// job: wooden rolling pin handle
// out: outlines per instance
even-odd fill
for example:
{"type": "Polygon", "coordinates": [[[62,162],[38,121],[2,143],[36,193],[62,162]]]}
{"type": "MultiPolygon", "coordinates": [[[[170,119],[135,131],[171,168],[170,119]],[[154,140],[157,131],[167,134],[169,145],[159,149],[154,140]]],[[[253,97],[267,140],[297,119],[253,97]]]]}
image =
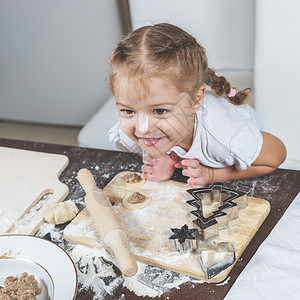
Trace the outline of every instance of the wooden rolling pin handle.
{"type": "Polygon", "coordinates": [[[135,275],[138,269],[137,263],[132,256],[127,244],[127,236],[118,219],[114,214],[110,200],[102,190],[97,188],[95,181],[91,172],[86,169],[81,169],[78,173],[78,180],[85,191],[86,192],[85,201],[86,206],[99,234],[103,240],[104,244],[111,248],[115,256],[118,265],[122,273],[126,276],[131,276],[135,275]]]}
{"type": "Polygon", "coordinates": [[[110,231],[106,236],[104,242],[113,252],[115,256],[117,263],[117,264],[121,271],[124,275],[129,277],[134,276],[137,272],[138,268],[137,264],[130,251],[127,244],[127,237],[125,232],[121,229],[117,229],[110,231]]]}
{"type": "Polygon", "coordinates": [[[83,188],[86,194],[90,191],[98,189],[97,188],[96,183],[92,174],[89,170],[84,168],[84,169],[79,170],[78,175],[77,173],[78,180],[80,184],[83,188]]]}

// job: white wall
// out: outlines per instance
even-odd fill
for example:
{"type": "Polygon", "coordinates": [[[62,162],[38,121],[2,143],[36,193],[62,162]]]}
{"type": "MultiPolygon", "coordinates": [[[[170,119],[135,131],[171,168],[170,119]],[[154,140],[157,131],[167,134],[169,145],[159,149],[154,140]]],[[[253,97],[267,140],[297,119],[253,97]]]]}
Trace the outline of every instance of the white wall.
{"type": "Polygon", "coordinates": [[[142,26],[162,22],[166,22],[174,24],[182,28],[192,34],[206,49],[209,62],[211,67],[216,69],[218,73],[227,76],[233,85],[242,88],[252,87],[253,83],[254,47],[254,28],[255,0],[193,0],[183,1],[185,0],[129,0],[133,28],[135,29],[142,26]]]}
{"type": "Polygon", "coordinates": [[[299,89],[300,75],[300,21],[299,16],[300,6],[300,2],[295,0],[278,1],[268,0],[257,1],[256,36],[255,59],[255,107],[259,114],[261,115],[272,132],[284,141],[288,151],[288,157],[282,167],[291,168],[300,170],[300,94],[299,89]]]}
{"type": "Polygon", "coordinates": [[[109,59],[112,51],[121,37],[121,29],[116,2],[112,0],[19,0],[2,0],[0,4],[0,119],[18,120],[59,124],[80,125],[86,123],[108,98],[110,94],[105,81],[109,66],[109,59]]]}
{"type": "Polygon", "coordinates": [[[144,25],[152,24],[162,22],[172,23],[186,30],[197,38],[200,43],[206,48],[209,57],[214,67],[220,69],[253,69],[254,29],[254,0],[208,0],[191,0],[187,1],[179,0],[154,0],[150,1],[146,0],[129,0],[133,28],[135,29],[144,25]]]}

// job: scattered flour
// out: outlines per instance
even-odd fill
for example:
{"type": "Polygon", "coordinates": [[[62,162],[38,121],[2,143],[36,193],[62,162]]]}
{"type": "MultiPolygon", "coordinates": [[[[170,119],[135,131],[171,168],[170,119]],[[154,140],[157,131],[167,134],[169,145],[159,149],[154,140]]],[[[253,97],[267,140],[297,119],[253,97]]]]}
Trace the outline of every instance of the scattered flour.
{"type": "Polygon", "coordinates": [[[0,209],[0,218],[1,222],[0,223],[0,234],[2,233],[6,233],[9,228],[10,228],[12,223],[15,221],[18,216],[19,215],[13,212],[8,211],[4,209],[0,209]]]}
{"type": "Polygon", "coordinates": [[[228,283],[230,280],[230,276],[228,276],[227,279],[222,282],[218,284],[215,284],[218,286],[222,286],[226,284],[228,284],[228,283]]]}
{"type": "Polygon", "coordinates": [[[106,179],[110,178],[110,174],[103,174],[102,177],[106,179]]]}
{"type": "Polygon", "coordinates": [[[189,282],[194,283],[201,283],[205,281],[190,278],[187,276],[158,268],[152,267],[138,262],[138,273],[132,277],[126,277],[120,274],[116,274],[114,266],[116,265],[113,256],[104,249],[91,248],[80,245],[75,245],[70,254],[78,269],[78,277],[80,285],[80,290],[85,289],[91,289],[95,294],[93,299],[100,299],[107,294],[112,295],[117,287],[122,286],[133,292],[138,296],[142,297],[146,296],[154,298],[154,297],[158,297],[174,288],[179,288],[181,284],[189,282]]]}
{"type": "Polygon", "coordinates": [[[138,296],[142,296],[157,297],[161,295],[161,293],[151,288],[140,282],[135,278],[130,277],[126,277],[128,278],[125,278],[123,285],[131,291],[132,291],[138,296]]]}
{"type": "Polygon", "coordinates": [[[110,262],[112,261],[112,258],[107,251],[103,247],[101,250],[94,248],[89,248],[79,245],[75,246],[70,254],[77,267],[78,271],[78,277],[79,281],[84,288],[91,288],[95,292],[95,296],[100,297],[107,293],[111,295],[116,287],[120,285],[121,279],[117,277],[110,262]],[[111,280],[104,280],[109,279],[111,280]]]}
{"type": "Polygon", "coordinates": [[[59,229],[55,227],[55,224],[47,223],[46,222],[41,225],[37,234],[35,235],[39,237],[43,237],[48,233],[52,234],[51,235],[51,240],[56,243],[58,244],[63,243],[62,235],[62,231],[59,229]]]}
{"type": "MultiPolygon", "coordinates": [[[[27,234],[32,231],[37,224],[36,223],[32,221],[37,212],[38,212],[49,199],[52,195],[52,193],[47,193],[49,194],[46,194],[38,201],[36,205],[32,207],[28,213],[24,215],[24,217],[15,222],[11,230],[10,229],[10,233],[22,233],[27,234]]],[[[12,214],[10,213],[3,217],[3,220],[1,216],[1,223],[4,219],[4,223],[9,220],[10,216],[12,216],[12,214]]],[[[14,223],[10,221],[10,224],[14,223]]]]}
{"type": "Polygon", "coordinates": [[[81,221],[76,224],[76,226],[75,227],[72,223],[67,226],[64,231],[64,234],[68,235],[77,236],[83,236],[93,238],[97,238],[97,231],[95,230],[89,230],[90,228],[88,227],[94,227],[91,217],[86,221],[81,221]]]}

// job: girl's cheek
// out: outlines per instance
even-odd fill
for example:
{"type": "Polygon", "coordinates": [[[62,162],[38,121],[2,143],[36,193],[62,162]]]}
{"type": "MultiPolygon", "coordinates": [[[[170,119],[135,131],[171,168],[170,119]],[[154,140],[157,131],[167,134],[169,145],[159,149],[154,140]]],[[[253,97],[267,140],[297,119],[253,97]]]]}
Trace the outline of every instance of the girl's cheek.
{"type": "Polygon", "coordinates": [[[120,126],[123,131],[126,132],[128,128],[128,121],[124,118],[120,118],[120,126]]]}
{"type": "Polygon", "coordinates": [[[182,128],[182,124],[180,124],[176,119],[172,119],[170,118],[166,120],[161,120],[159,128],[169,136],[174,138],[181,137],[184,133],[185,135],[184,128],[182,128]]]}
{"type": "Polygon", "coordinates": [[[168,121],[164,119],[154,119],[156,120],[152,120],[151,124],[149,121],[150,127],[155,127],[159,129],[164,132],[169,132],[172,128],[172,124],[168,121]]]}
{"type": "Polygon", "coordinates": [[[129,135],[134,132],[135,124],[133,118],[120,118],[120,126],[123,131],[128,135],[129,135]]]}
{"type": "Polygon", "coordinates": [[[123,131],[124,131],[124,123],[125,123],[123,118],[120,116],[119,121],[120,119],[120,126],[123,131]]]}

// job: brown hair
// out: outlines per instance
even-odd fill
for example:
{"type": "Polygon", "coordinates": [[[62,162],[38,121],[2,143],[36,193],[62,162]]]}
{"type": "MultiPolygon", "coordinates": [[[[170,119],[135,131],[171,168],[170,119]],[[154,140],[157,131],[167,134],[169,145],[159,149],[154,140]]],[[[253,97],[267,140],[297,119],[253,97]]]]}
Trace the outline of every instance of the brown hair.
{"type": "Polygon", "coordinates": [[[237,92],[234,97],[228,97],[231,87],[230,83],[222,76],[217,76],[213,70],[209,68],[205,50],[196,40],[195,38],[178,27],[167,23],[163,23],[150,26],[142,27],[132,32],[120,41],[111,58],[110,86],[113,93],[117,85],[131,83],[137,90],[142,84],[147,90],[148,86],[148,80],[154,77],[164,77],[171,81],[179,91],[188,92],[193,99],[201,85],[206,84],[218,95],[228,98],[233,104],[241,104],[247,96],[246,90],[237,92]]]}

